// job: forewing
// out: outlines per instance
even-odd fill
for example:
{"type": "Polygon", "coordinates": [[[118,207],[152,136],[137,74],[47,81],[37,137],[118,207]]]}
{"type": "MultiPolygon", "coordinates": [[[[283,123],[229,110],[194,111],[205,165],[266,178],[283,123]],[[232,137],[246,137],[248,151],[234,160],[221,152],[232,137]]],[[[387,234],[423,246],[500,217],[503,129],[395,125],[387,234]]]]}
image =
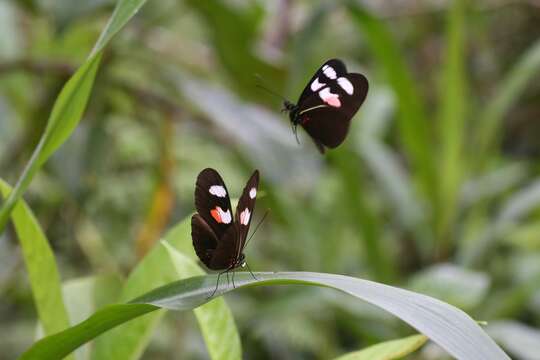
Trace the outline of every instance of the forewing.
{"type": "Polygon", "coordinates": [[[259,182],[259,171],[255,170],[246,184],[241,196],[239,199],[235,214],[235,223],[238,229],[239,241],[239,247],[237,251],[238,256],[241,254],[247,237],[255,205],[259,182]]]}
{"type": "Polygon", "coordinates": [[[316,72],[307,84],[299,98],[297,104],[301,104],[305,100],[325,86],[335,83],[337,78],[347,74],[346,66],[341,60],[337,59],[330,59],[323,64],[316,72]]]}
{"type": "Polygon", "coordinates": [[[211,260],[218,243],[216,236],[211,228],[203,218],[198,214],[193,214],[191,221],[191,232],[193,245],[196,253],[199,258],[207,267],[211,268],[211,260]]]}
{"type": "Polygon", "coordinates": [[[223,180],[216,170],[210,168],[206,168],[198,175],[196,184],[195,195],[195,204],[197,211],[200,215],[211,228],[216,236],[218,241],[222,238],[228,228],[232,226],[233,222],[231,205],[228,191],[223,180]]]}
{"type": "Polygon", "coordinates": [[[322,145],[331,148],[335,148],[343,142],[349,130],[350,121],[364,101],[367,95],[368,89],[368,84],[367,80],[363,75],[355,73],[351,73],[337,78],[336,82],[327,87],[323,87],[320,91],[313,94],[299,105],[299,111],[300,123],[303,127],[314,140],[320,150],[322,145]]]}

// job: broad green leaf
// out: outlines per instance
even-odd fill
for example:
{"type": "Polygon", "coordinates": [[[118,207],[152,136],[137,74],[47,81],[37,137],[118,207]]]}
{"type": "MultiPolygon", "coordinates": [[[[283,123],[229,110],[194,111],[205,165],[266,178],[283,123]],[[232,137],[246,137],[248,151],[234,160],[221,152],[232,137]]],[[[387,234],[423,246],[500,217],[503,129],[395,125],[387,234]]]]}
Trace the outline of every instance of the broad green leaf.
{"type": "MultiPolygon", "coordinates": [[[[313,285],[336,289],[379,307],[397,316],[428,337],[457,359],[478,360],[510,359],[483,330],[477,323],[461,310],[434,298],[402,289],[374,282],[341,275],[305,272],[289,272],[255,273],[256,281],[250,273],[238,272],[235,276],[236,289],[221,282],[214,296],[218,296],[245,287],[260,285],[313,285]]],[[[121,323],[160,308],[175,310],[191,310],[208,302],[214,292],[217,275],[209,275],[195,277],[175,282],[154,290],[126,304],[108,306],[80,324],[58,334],[50,336],[36,343],[23,355],[22,359],[37,359],[44,360],[61,358],[91,339],[121,323]]]]}
{"type": "Polygon", "coordinates": [[[528,84],[540,71],[540,40],[538,40],[525,52],[516,64],[499,84],[492,99],[486,103],[484,110],[480,113],[479,126],[476,134],[479,140],[476,152],[480,167],[486,161],[491,150],[496,145],[504,116],[512,106],[516,103],[528,84]]]}
{"type": "MultiPolygon", "coordinates": [[[[67,312],[62,297],[60,276],[52,249],[36,218],[24,201],[20,201],[15,207],[11,215],[20,244],[31,288],[35,306],[45,335],[56,333],[70,326],[67,312]]],[[[0,178],[0,193],[6,198],[9,194],[12,188],[0,178]]]]}
{"type": "MultiPolygon", "coordinates": [[[[225,298],[218,298],[210,302],[199,307],[194,310],[211,358],[216,360],[237,359],[242,359],[242,352],[239,335],[231,312],[224,299],[225,298]]],[[[204,271],[197,265],[195,261],[182,254],[165,242],[163,242],[180,278],[187,278],[192,276],[203,275],[204,271]]]]}
{"type": "Polygon", "coordinates": [[[18,180],[16,186],[0,209],[0,233],[4,229],[12,209],[27,189],[36,173],[52,154],[66,141],[78,124],[86,108],[101,57],[101,51],[110,40],[127,22],[147,0],[120,0],[117,5],[106,27],[101,34],[93,50],[88,58],[65,84],[55,102],[45,130],[40,140],[22,174],[18,180]]]}
{"type": "Polygon", "coordinates": [[[457,212],[457,208],[462,179],[465,171],[464,167],[467,160],[464,156],[463,145],[465,141],[466,92],[465,69],[465,2],[461,0],[453,1],[448,13],[446,62],[443,72],[443,77],[440,89],[440,100],[441,108],[438,137],[440,143],[439,166],[439,189],[438,193],[436,234],[439,241],[439,252],[446,253],[449,249],[452,236],[450,232],[457,212]]]}
{"type": "MultiPolygon", "coordinates": [[[[78,323],[90,316],[99,308],[105,305],[112,303],[113,299],[118,297],[117,293],[121,282],[119,278],[115,276],[103,275],[72,279],[63,283],[62,290],[67,310],[72,323],[78,323]]],[[[83,360],[90,359],[91,347],[87,345],[76,350],[76,360],[83,360]]]]}
{"type": "MultiPolygon", "coordinates": [[[[114,330],[97,340],[94,348],[93,359],[105,360],[110,359],[138,359],[147,345],[153,330],[164,314],[163,310],[153,313],[124,325],[114,330]]],[[[127,301],[157,287],[178,279],[176,272],[170,261],[166,250],[161,246],[156,246],[149,252],[130,274],[121,291],[120,301],[127,301]]],[[[175,247],[185,241],[190,242],[190,222],[186,220],[182,222],[170,231],[164,238],[175,247]]]]}
{"type": "Polygon", "coordinates": [[[400,132],[400,139],[407,155],[412,163],[414,170],[419,176],[419,182],[430,199],[434,199],[436,195],[436,185],[432,145],[430,141],[431,137],[425,107],[417,90],[415,81],[411,77],[410,72],[402,59],[405,59],[384,23],[373,16],[369,13],[355,1],[347,1],[349,14],[365,38],[389,83],[396,95],[399,115],[397,124],[400,132]]]}
{"type": "Polygon", "coordinates": [[[414,335],[405,338],[383,342],[369,347],[360,351],[349,353],[335,359],[337,360],[388,360],[399,359],[417,350],[427,342],[427,337],[423,335],[414,335]]]}
{"type": "MultiPolygon", "coordinates": [[[[189,217],[168,232],[163,243],[167,244],[167,250],[162,246],[157,246],[144,258],[130,275],[123,289],[121,298],[124,302],[139,295],[153,288],[178,279],[205,274],[194,261],[182,254],[187,254],[193,259],[195,256],[191,241],[190,229],[191,223],[189,217]],[[175,250],[175,255],[172,260],[169,254],[173,248],[180,250],[181,254],[175,250]]],[[[219,299],[197,309],[195,313],[212,359],[241,359],[240,341],[232,315],[224,300],[219,299]]],[[[144,351],[152,331],[163,315],[162,311],[153,313],[124,325],[114,330],[97,340],[93,359],[137,359],[144,351]]]]}

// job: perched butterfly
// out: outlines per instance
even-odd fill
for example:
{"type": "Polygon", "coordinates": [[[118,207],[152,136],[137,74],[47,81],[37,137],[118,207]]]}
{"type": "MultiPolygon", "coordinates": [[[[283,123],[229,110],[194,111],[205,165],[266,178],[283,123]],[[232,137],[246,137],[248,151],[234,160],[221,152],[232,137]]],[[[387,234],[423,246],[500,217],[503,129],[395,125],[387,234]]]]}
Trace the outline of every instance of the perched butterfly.
{"type": "Polygon", "coordinates": [[[256,199],[259,181],[259,173],[256,169],[248,181],[239,199],[235,214],[233,219],[229,195],[223,180],[216,170],[207,167],[198,175],[195,192],[195,205],[198,213],[192,216],[191,222],[193,246],[199,259],[211,270],[222,270],[221,274],[246,265],[243,251],[245,246],[256,199]]]}
{"type": "Polygon", "coordinates": [[[331,59],[324,63],[311,79],[300,96],[297,105],[284,100],[284,111],[288,112],[296,136],[296,126],[301,125],[312,138],[320,152],[324,153],[325,147],[335,148],[343,142],[349,130],[350,121],[364,101],[368,92],[368,80],[360,73],[348,73],[343,62],[338,59],[331,59]]]}

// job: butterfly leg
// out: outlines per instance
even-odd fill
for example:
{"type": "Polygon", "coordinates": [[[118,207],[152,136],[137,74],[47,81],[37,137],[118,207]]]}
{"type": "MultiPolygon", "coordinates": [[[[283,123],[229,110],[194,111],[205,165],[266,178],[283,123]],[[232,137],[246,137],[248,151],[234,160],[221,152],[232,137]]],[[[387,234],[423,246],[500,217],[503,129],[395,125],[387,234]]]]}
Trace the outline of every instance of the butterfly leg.
{"type": "Polygon", "coordinates": [[[246,266],[249,272],[250,273],[254,280],[258,280],[256,276],[254,275],[249,266],[246,261],[246,266]]]}
{"type": "Polygon", "coordinates": [[[219,281],[220,277],[224,272],[220,272],[219,274],[218,272],[218,275],[215,288],[211,295],[206,299],[208,299],[212,298],[215,294],[217,290],[219,285],[219,281]]]}
{"type": "Polygon", "coordinates": [[[236,288],[234,280],[235,274],[236,273],[233,269],[232,274],[232,280],[233,288],[236,288]]]}
{"type": "Polygon", "coordinates": [[[230,283],[229,276],[229,270],[231,269],[227,269],[224,271],[227,277],[227,285],[229,288],[229,281],[230,283]]]}

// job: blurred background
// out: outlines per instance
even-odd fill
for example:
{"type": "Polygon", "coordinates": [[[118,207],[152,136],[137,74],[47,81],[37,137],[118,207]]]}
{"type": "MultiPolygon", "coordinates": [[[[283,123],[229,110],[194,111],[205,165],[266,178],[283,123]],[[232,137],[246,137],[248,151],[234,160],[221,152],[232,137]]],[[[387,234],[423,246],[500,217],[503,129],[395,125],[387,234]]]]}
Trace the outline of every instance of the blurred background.
{"type": "MultiPolygon", "coordinates": [[[[426,293],[460,307],[477,320],[488,321],[487,331],[516,359],[540,359],[540,1],[489,0],[455,3],[451,1],[334,1],[150,0],[106,50],[85,116],[71,138],[44,166],[25,195],[54,249],[63,280],[71,286],[66,301],[82,308],[90,296],[78,286],[101,279],[125,277],[168,229],[194,212],[193,194],[196,175],[205,167],[217,168],[232,194],[238,196],[252,170],[258,168],[263,179],[255,217],[271,212],[245,252],[253,271],[313,271],[337,273],[379,281],[426,293]],[[322,157],[303,132],[297,145],[279,99],[257,88],[260,83],[294,101],[319,65],[333,56],[344,60],[350,71],[364,73],[371,83],[368,98],[354,119],[344,145],[322,157]]],[[[1,0],[0,5],[0,177],[14,185],[35,148],[60,88],[88,54],[115,5],[113,0],[1,0]]],[[[237,292],[226,297],[240,329],[245,359],[326,359],[385,340],[415,333],[398,319],[335,292],[306,287],[267,287],[237,292]]],[[[37,317],[15,233],[11,227],[0,238],[0,359],[11,359],[33,343],[37,317]]],[[[204,359],[208,356],[192,313],[169,313],[156,329],[143,359],[204,359]]],[[[429,344],[411,358],[446,359],[444,352],[429,344]]]]}

